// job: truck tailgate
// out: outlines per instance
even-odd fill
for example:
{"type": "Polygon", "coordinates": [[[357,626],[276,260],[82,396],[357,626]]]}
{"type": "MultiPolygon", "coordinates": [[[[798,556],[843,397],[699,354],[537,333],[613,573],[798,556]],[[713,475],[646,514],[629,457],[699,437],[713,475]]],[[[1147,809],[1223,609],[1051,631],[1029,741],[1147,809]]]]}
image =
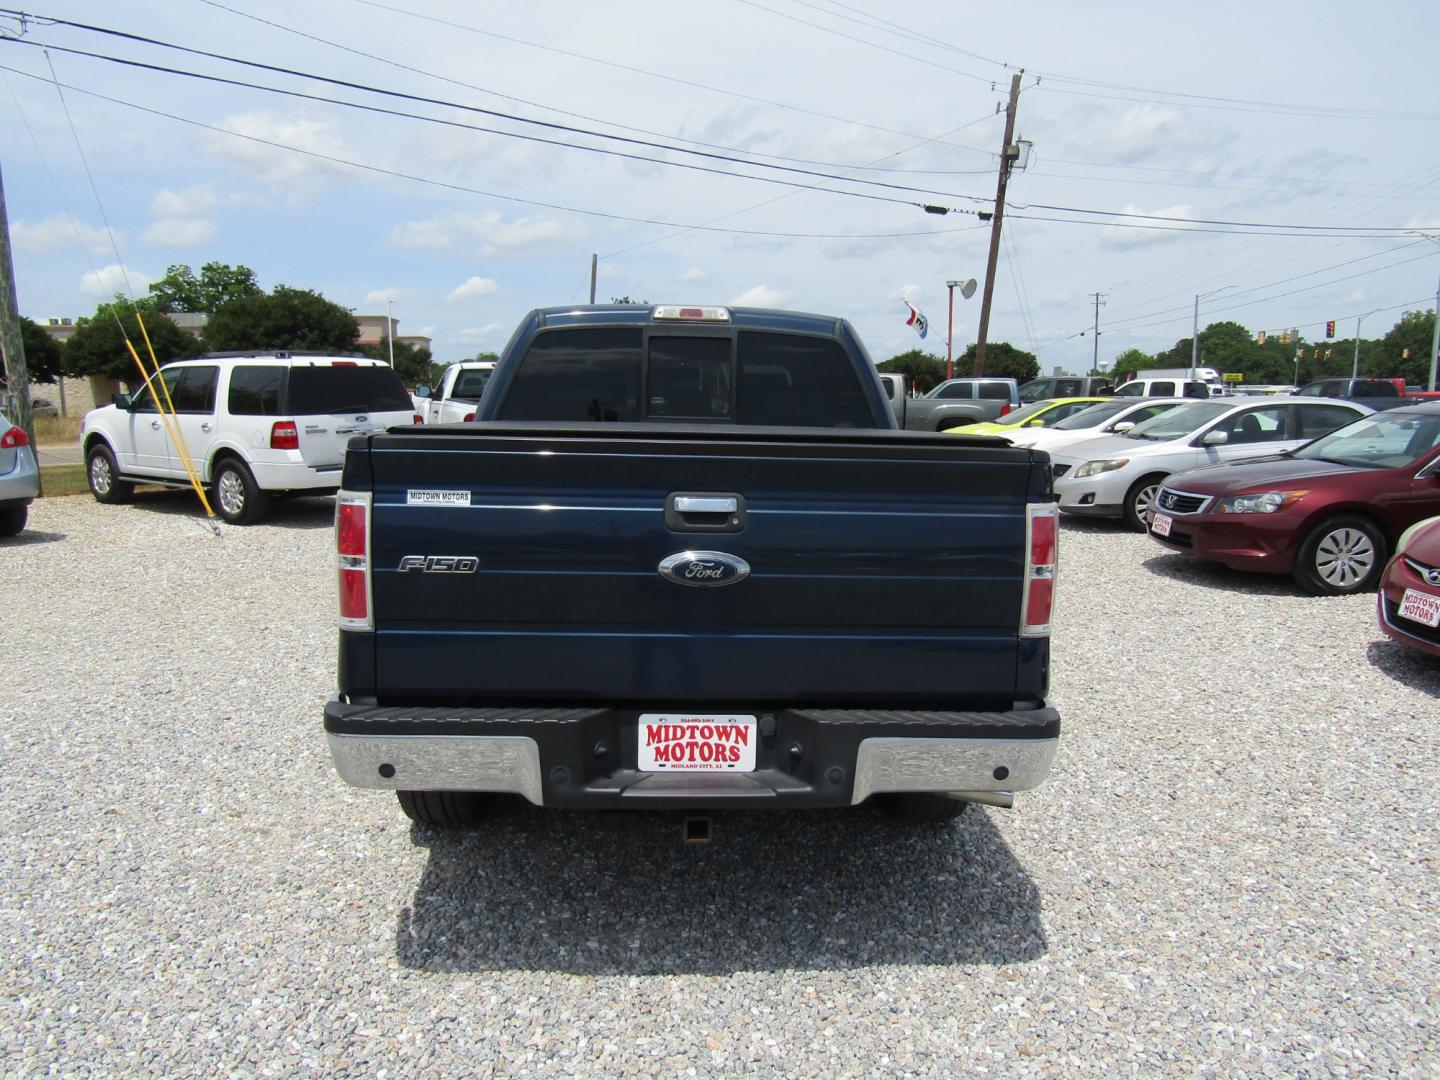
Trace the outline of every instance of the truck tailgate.
{"type": "Polygon", "coordinates": [[[693,428],[489,424],[382,435],[352,447],[345,487],[370,487],[376,700],[509,704],[536,702],[775,705],[786,703],[976,708],[989,701],[1008,708],[1017,696],[1017,666],[1029,642],[1019,637],[1026,502],[1048,498],[1048,470],[1043,457],[988,441],[903,432],[693,428]],[[689,550],[720,551],[749,563],[749,577],[724,587],[687,587],[662,577],[657,568],[667,557],[689,550]],[[678,531],[666,507],[675,494],[739,496],[743,528],[732,532],[678,531]]]}

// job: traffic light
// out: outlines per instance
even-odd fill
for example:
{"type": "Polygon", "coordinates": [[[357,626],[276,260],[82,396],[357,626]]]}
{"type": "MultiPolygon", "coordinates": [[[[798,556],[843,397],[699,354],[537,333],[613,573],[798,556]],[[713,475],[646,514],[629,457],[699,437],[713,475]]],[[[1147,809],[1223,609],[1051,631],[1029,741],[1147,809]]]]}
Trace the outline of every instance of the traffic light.
{"type": "Polygon", "coordinates": [[[1335,333],[1336,323],[1334,320],[1326,321],[1326,338],[1335,338],[1335,333]]]}
{"type": "Polygon", "coordinates": [[[1261,329],[1258,333],[1258,344],[1263,346],[1266,341],[1266,331],[1261,329]]]}
{"type": "Polygon", "coordinates": [[[1304,346],[1298,346],[1296,352],[1296,356],[1297,360],[1304,360],[1306,355],[1306,350],[1304,346]]]}

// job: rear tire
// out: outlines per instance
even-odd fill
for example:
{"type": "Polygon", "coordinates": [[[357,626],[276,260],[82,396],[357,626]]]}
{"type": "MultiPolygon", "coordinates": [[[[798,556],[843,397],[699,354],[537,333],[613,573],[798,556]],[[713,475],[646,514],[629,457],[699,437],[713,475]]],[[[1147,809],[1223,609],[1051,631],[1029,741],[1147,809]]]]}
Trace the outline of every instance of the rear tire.
{"type": "Polygon", "coordinates": [[[1122,509],[1125,522],[1133,531],[1146,532],[1146,527],[1142,515],[1153,501],[1165,479],[1165,474],[1152,474],[1137,480],[1126,493],[1122,509]]]}
{"type": "Polygon", "coordinates": [[[134,490],[134,484],[120,479],[118,465],[112,451],[103,443],[96,443],[87,454],[87,481],[93,496],[99,502],[105,504],[122,504],[131,500],[134,490]]]}
{"type": "Polygon", "coordinates": [[[871,797],[870,803],[873,807],[893,820],[911,823],[944,823],[959,817],[970,804],[941,794],[933,793],[894,793],[871,797]]]}
{"type": "Polygon", "coordinates": [[[28,518],[28,506],[22,503],[0,508],[0,537],[13,537],[22,531],[28,518]]]}
{"type": "Polygon", "coordinates": [[[248,468],[239,460],[227,457],[216,463],[213,481],[213,508],[228,524],[247,525],[256,522],[268,511],[270,502],[268,495],[259,488],[248,468]]]}
{"type": "Polygon", "coordinates": [[[491,800],[481,793],[454,791],[417,791],[397,790],[396,795],[402,810],[411,820],[420,825],[438,829],[471,829],[482,823],[487,814],[491,800]]]}
{"type": "Polygon", "coordinates": [[[1291,576],[1301,588],[1313,595],[1348,595],[1374,589],[1385,564],[1388,545],[1381,531],[1369,520],[1358,516],[1340,515],[1320,523],[1306,535],[1298,550],[1291,576]]]}

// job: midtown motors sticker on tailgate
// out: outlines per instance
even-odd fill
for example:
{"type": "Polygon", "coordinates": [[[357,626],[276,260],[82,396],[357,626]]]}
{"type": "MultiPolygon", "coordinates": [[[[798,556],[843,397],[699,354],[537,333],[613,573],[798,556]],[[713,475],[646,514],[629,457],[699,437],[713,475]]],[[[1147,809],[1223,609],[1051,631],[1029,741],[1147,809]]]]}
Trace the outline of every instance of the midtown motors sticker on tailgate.
{"type": "Polygon", "coordinates": [[[421,505],[436,506],[471,506],[471,491],[462,490],[408,489],[406,495],[406,505],[411,506],[421,505]]]}
{"type": "Polygon", "coordinates": [[[725,771],[748,772],[755,770],[757,721],[755,715],[715,715],[641,714],[638,726],[638,769],[643,772],[680,771],[725,771]]]}

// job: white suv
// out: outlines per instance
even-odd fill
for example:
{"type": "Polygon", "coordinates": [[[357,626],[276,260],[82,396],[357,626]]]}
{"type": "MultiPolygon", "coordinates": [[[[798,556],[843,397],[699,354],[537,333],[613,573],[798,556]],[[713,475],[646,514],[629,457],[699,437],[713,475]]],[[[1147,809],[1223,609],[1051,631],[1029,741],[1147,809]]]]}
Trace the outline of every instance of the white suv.
{"type": "MultiPolygon", "coordinates": [[[[188,487],[188,472],[169,429],[177,429],[201,480],[212,487],[212,506],[228,523],[250,524],[265,514],[271,494],[290,492],[326,493],[338,490],[346,445],[351,437],[421,422],[400,379],[386,363],[365,358],[259,351],[217,354],[172,363],[160,369],[175,413],[166,420],[156,408],[153,377],[135,396],[116,395],[113,404],[87,413],[81,435],[90,488],[98,502],[117,503],[129,500],[136,482],[188,487]]],[[[161,393],[161,408],[170,409],[161,393]]]]}

